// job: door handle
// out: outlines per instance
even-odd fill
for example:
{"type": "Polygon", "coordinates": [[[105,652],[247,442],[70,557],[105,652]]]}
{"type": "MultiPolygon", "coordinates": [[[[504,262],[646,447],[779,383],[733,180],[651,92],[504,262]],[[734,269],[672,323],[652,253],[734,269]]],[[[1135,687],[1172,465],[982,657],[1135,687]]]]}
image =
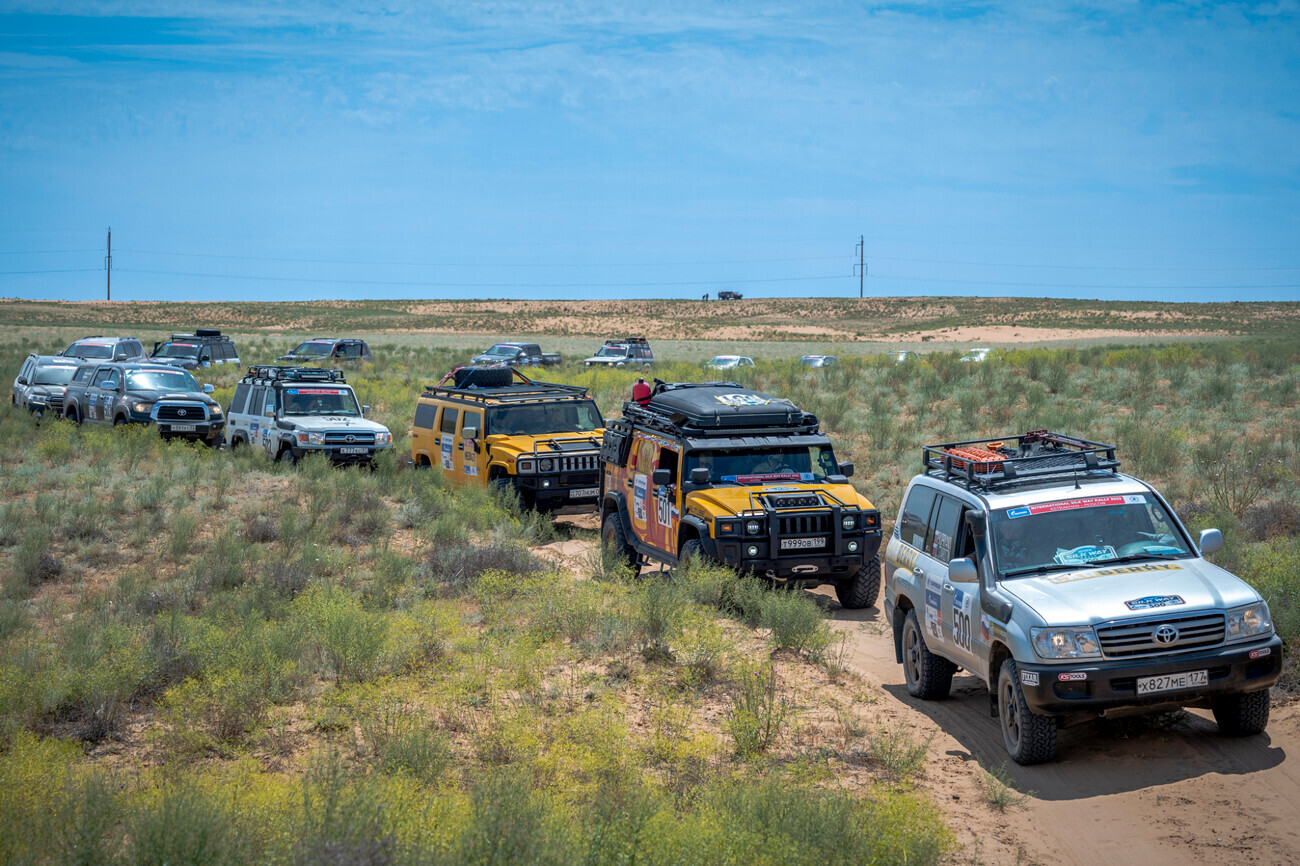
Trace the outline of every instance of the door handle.
{"type": "Polygon", "coordinates": [[[919,567],[913,567],[913,574],[916,576],[924,576],[925,574],[924,569],[919,567]]]}
{"type": "Polygon", "coordinates": [[[953,585],[949,583],[945,583],[943,586],[943,592],[955,592],[953,585]]]}
{"type": "Polygon", "coordinates": [[[625,480],[625,486],[629,487],[633,487],[634,483],[632,479],[629,479],[625,480]]]}

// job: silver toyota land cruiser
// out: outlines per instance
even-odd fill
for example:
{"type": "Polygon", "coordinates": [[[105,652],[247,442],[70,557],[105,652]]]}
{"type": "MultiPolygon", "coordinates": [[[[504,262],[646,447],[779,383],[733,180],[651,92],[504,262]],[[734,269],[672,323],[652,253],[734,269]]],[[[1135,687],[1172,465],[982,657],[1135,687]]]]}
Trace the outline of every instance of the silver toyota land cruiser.
{"type": "Polygon", "coordinates": [[[885,605],[909,694],[927,700],[947,698],[954,673],[961,667],[986,682],[1008,753],[1020,765],[1053,760],[1058,726],[1123,710],[1209,707],[1224,735],[1238,736],[1262,733],[1269,718],[1270,688],[1281,673],[1281,639],[1274,633],[1267,605],[1250,585],[1203,558],[1223,547],[1221,532],[1207,528],[1195,542],[1159,493],[1141,480],[1120,473],[1115,447],[1044,430],[1006,437],[923,447],[923,472],[910,482],[884,559],[885,605]]]}

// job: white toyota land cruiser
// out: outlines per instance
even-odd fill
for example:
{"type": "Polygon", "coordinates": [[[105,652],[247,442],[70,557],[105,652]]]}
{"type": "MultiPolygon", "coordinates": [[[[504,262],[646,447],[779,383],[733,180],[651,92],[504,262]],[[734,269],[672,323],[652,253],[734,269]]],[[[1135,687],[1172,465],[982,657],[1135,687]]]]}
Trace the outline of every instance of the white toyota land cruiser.
{"type": "Polygon", "coordinates": [[[1040,430],[993,440],[941,444],[923,447],[924,472],[910,482],[885,558],[885,607],[909,694],[924,699],[946,699],[954,673],[961,667],[986,682],[1009,755],[1021,765],[1054,759],[1058,725],[1129,708],[1210,707],[1223,735],[1238,736],[1262,733],[1269,718],[1270,689],[1281,671],[1281,639],[1274,633],[1267,605],[1249,584],[1202,558],[1223,548],[1219,530],[1205,529],[1196,543],[1154,487],[1119,472],[1115,447],[1040,430]]]}
{"type": "Polygon", "coordinates": [[[274,459],[292,463],[309,453],[324,453],[336,464],[370,464],[379,452],[392,447],[392,436],[389,429],[364,417],[369,407],[360,405],[353,390],[346,383],[343,371],[297,367],[254,365],[239,382],[229,409],[226,436],[232,449],[247,445],[265,450],[274,459]]]}

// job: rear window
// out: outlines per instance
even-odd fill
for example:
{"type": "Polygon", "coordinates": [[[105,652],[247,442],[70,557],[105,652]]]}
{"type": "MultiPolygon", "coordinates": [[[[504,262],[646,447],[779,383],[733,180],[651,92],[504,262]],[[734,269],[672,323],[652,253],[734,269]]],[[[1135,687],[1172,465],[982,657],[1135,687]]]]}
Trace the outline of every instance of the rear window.
{"type": "Polygon", "coordinates": [[[913,488],[906,501],[899,523],[901,538],[904,542],[918,549],[924,549],[930,513],[936,496],[936,491],[931,488],[918,485],[913,488]]]}
{"type": "Polygon", "coordinates": [[[230,414],[240,414],[244,413],[251,385],[245,384],[239,384],[236,388],[229,410],[230,414]]]}
{"type": "Polygon", "coordinates": [[[424,429],[432,429],[436,418],[437,408],[436,404],[418,404],[415,411],[413,426],[424,429]]]}

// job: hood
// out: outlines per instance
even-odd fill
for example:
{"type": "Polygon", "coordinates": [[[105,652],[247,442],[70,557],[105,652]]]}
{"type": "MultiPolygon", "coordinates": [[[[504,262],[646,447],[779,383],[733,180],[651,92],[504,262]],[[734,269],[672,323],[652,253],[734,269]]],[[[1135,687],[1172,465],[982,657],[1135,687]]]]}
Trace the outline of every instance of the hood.
{"type": "Polygon", "coordinates": [[[388,427],[363,417],[343,415],[327,415],[315,416],[287,415],[282,420],[293,424],[295,429],[302,431],[314,431],[347,430],[389,433],[388,427]]]}
{"type": "Polygon", "coordinates": [[[217,401],[205,393],[197,391],[193,392],[173,392],[154,390],[131,390],[127,392],[132,400],[155,402],[162,400],[182,400],[192,402],[200,402],[209,406],[218,406],[217,401]]]}
{"type": "Polygon", "coordinates": [[[512,360],[516,360],[516,356],[510,356],[510,357],[494,355],[481,354],[473,357],[469,363],[479,365],[487,365],[502,364],[512,360]]]}
{"type": "Polygon", "coordinates": [[[42,395],[53,396],[66,394],[67,385],[45,384],[31,385],[28,390],[28,395],[42,395]]]}
{"type": "Polygon", "coordinates": [[[590,362],[595,363],[612,363],[630,360],[629,356],[625,355],[619,356],[610,356],[592,356],[584,360],[584,363],[590,362]]]}
{"type": "Polygon", "coordinates": [[[1000,588],[1029,606],[1049,624],[1094,624],[1116,619],[1146,618],[1159,613],[1228,608],[1257,601],[1260,597],[1249,585],[1230,573],[1201,558],[1128,563],[1001,581],[1000,588]]]}
{"type": "MultiPolygon", "coordinates": [[[[738,515],[744,513],[763,512],[759,496],[768,493],[774,494],[806,492],[824,492],[850,507],[855,506],[864,509],[873,509],[873,505],[848,484],[826,484],[792,482],[745,486],[718,486],[691,492],[689,496],[691,503],[705,506],[711,513],[738,515]]],[[[787,509],[793,513],[800,509],[787,509]]]]}
{"type": "Polygon", "coordinates": [[[485,441],[495,454],[512,460],[521,455],[532,456],[535,448],[538,456],[559,456],[579,454],[591,454],[599,451],[604,429],[600,429],[587,433],[546,434],[530,435],[512,435],[496,434],[488,436],[485,441]]]}
{"type": "Polygon", "coordinates": [[[199,363],[196,359],[182,358],[150,358],[148,363],[153,363],[172,366],[184,369],[195,369],[199,367],[199,363]]]}

